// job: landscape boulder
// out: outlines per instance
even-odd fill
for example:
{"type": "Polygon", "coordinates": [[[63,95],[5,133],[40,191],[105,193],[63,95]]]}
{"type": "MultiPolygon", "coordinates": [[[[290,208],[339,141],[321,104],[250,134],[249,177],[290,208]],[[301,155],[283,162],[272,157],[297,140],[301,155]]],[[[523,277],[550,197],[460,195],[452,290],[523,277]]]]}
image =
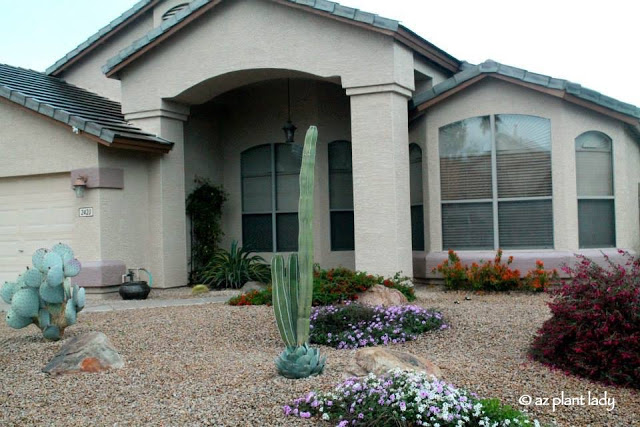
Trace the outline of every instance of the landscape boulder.
{"type": "Polygon", "coordinates": [[[428,375],[432,375],[439,379],[442,379],[442,374],[439,368],[429,360],[406,352],[375,347],[370,347],[357,350],[350,374],[356,376],[365,376],[370,373],[380,375],[384,374],[390,370],[397,368],[405,370],[411,370],[419,372],[423,372],[428,375]]]}
{"type": "Polygon", "coordinates": [[[70,339],[63,346],[59,352],[49,363],[43,370],[43,372],[55,375],[59,374],[85,372],[97,372],[112,369],[123,368],[124,362],[122,358],[104,334],[100,332],[90,332],[70,339]]]}
{"type": "Polygon", "coordinates": [[[408,302],[407,298],[398,290],[386,287],[382,285],[377,285],[358,295],[358,303],[373,306],[394,306],[407,304],[408,302]]]}
{"type": "Polygon", "coordinates": [[[267,289],[268,285],[264,283],[255,281],[249,281],[244,284],[242,288],[240,289],[241,293],[247,293],[254,290],[261,291],[267,289]]]}

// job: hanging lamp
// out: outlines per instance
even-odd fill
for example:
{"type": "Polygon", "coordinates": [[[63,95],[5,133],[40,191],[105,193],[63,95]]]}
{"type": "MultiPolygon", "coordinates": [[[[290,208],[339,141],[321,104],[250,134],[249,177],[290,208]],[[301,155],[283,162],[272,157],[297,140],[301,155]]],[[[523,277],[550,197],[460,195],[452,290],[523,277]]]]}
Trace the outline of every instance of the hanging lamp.
{"type": "Polygon", "coordinates": [[[298,127],[294,126],[291,120],[291,114],[290,84],[290,80],[288,77],[287,82],[287,90],[288,112],[288,119],[286,123],[283,128],[282,128],[285,134],[285,142],[289,143],[293,143],[294,141],[295,132],[298,127]]]}

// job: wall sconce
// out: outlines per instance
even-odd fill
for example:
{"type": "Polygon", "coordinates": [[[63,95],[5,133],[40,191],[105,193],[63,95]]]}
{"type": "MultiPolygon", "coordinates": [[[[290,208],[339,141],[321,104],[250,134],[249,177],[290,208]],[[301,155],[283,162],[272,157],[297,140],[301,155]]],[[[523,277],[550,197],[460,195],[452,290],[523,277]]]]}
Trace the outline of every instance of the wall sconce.
{"type": "Polygon", "coordinates": [[[81,198],[84,197],[85,190],[87,185],[87,177],[85,176],[80,176],[75,179],[73,186],[73,188],[75,192],[77,198],[81,198]]]}

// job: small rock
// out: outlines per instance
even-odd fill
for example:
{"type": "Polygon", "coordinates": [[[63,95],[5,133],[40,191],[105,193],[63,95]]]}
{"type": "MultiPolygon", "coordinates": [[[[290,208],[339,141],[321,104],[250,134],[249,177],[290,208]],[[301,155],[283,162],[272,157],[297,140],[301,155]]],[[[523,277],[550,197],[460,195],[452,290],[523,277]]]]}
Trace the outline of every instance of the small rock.
{"type": "Polygon", "coordinates": [[[454,304],[460,304],[460,303],[457,299],[456,301],[455,299],[454,304]]]}
{"type": "Polygon", "coordinates": [[[382,285],[377,285],[358,295],[358,303],[373,306],[394,306],[407,304],[408,302],[407,298],[398,290],[386,287],[382,285]]]}
{"type": "Polygon", "coordinates": [[[352,367],[351,374],[358,376],[364,376],[370,373],[381,375],[393,369],[397,368],[422,372],[440,379],[442,376],[440,369],[430,361],[424,358],[408,353],[389,349],[373,348],[364,348],[357,350],[355,357],[355,366],[352,367]]]}
{"type": "Polygon", "coordinates": [[[80,372],[97,372],[109,369],[123,368],[124,363],[122,358],[112,345],[106,336],[100,332],[91,332],[72,338],[62,347],[60,351],[49,363],[42,371],[51,374],[77,373],[80,372]]]}
{"type": "Polygon", "coordinates": [[[470,301],[471,299],[471,297],[467,296],[465,298],[466,301],[470,301]]]}
{"type": "Polygon", "coordinates": [[[246,293],[255,290],[261,291],[267,288],[267,284],[261,282],[253,281],[247,281],[240,290],[242,293],[246,293]]]}

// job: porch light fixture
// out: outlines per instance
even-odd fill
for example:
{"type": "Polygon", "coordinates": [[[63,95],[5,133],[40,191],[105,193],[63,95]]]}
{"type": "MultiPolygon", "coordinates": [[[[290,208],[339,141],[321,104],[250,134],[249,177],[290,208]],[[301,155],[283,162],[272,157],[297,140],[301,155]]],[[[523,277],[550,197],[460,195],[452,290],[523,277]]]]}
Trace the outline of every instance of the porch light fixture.
{"type": "Polygon", "coordinates": [[[290,143],[294,143],[294,137],[297,127],[293,125],[290,114],[291,110],[290,97],[290,79],[287,79],[287,89],[288,111],[288,119],[286,123],[283,128],[282,128],[285,134],[285,142],[290,143]]]}
{"type": "Polygon", "coordinates": [[[75,192],[77,198],[82,198],[84,195],[87,184],[87,177],[85,176],[80,176],[75,179],[73,186],[73,188],[75,192]]]}

